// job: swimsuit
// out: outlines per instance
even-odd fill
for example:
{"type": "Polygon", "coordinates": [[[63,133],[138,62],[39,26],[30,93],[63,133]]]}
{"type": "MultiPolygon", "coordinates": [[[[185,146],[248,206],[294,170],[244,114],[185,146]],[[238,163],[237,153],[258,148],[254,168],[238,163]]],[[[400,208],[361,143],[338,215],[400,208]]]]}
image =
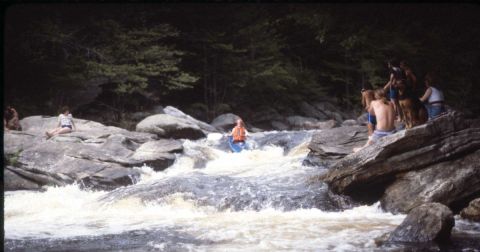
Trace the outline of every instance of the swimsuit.
{"type": "Polygon", "coordinates": [[[398,95],[397,89],[394,87],[390,86],[390,97],[391,101],[393,99],[397,99],[398,95]]]}
{"type": "Polygon", "coordinates": [[[373,124],[371,125],[375,125],[377,124],[376,119],[376,117],[367,112],[367,116],[368,120],[367,118],[368,123],[373,124]]]}
{"type": "Polygon", "coordinates": [[[61,128],[68,128],[72,129],[72,126],[70,125],[61,125],[61,128]]]}
{"type": "Polygon", "coordinates": [[[396,132],[395,128],[394,130],[390,131],[374,130],[373,134],[372,135],[372,140],[375,141],[376,141],[381,138],[386,136],[394,134],[396,132]]]}

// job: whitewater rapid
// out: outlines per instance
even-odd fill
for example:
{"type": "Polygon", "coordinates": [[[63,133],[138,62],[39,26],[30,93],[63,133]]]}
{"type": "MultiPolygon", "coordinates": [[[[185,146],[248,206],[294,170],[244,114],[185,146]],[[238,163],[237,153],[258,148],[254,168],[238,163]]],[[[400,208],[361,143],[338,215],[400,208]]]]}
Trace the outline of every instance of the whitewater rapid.
{"type": "Polygon", "coordinates": [[[276,132],[263,134],[249,143],[252,149],[239,153],[230,153],[223,143],[224,139],[220,134],[211,134],[207,139],[184,142],[184,153],[179,155],[175,163],[165,171],[157,172],[146,166],[134,168],[142,172],[141,178],[136,184],[118,189],[111,192],[82,190],[76,185],[61,187],[49,187],[44,192],[18,191],[5,193],[4,226],[7,250],[29,247],[40,247],[46,250],[54,248],[65,250],[86,246],[89,250],[120,249],[195,251],[369,251],[375,248],[374,238],[394,229],[406,217],[383,212],[379,207],[378,203],[370,206],[359,206],[348,209],[336,209],[340,204],[338,199],[328,193],[326,185],[309,181],[312,175],[319,173],[318,168],[303,166],[302,162],[308,153],[307,145],[311,134],[307,133],[291,137],[291,145],[277,146],[263,143],[276,132]]]}

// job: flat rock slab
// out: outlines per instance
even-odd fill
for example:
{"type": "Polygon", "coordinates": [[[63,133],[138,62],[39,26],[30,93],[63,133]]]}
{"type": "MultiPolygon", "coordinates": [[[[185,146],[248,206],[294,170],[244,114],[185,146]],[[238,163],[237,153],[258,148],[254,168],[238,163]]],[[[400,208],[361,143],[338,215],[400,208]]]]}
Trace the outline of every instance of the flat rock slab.
{"type": "Polygon", "coordinates": [[[398,174],[403,174],[409,171],[422,169],[439,162],[455,159],[480,148],[480,127],[473,127],[460,116],[453,114],[448,114],[426,124],[407,130],[403,130],[392,135],[382,138],[376,143],[345,157],[334,164],[324,178],[332,190],[338,193],[353,194],[369,194],[373,190],[382,191],[389,183],[393,182],[398,174]]]}
{"type": "Polygon", "coordinates": [[[4,132],[4,146],[8,170],[7,175],[10,180],[5,185],[5,190],[37,189],[45,185],[62,185],[77,182],[84,186],[96,189],[109,190],[134,183],[139,176],[139,171],[131,168],[145,164],[151,165],[156,170],[163,170],[172,164],[176,158],[175,153],[183,152],[182,142],[171,139],[164,139],[158,140],[158,135],[142,132],[132,132],[119,128],[108,126],[95,122],[79,119],[74,119],[78,130],[72,133],[59,135],[47,140],[43,137],[45,131],[56,126],[57,117],[31,116],[20,121],[25,131],[20,132],[14,131],[4,132]]]}
{"type": "Polygon", "coordinates": [[[312,136],[312,139],[308,147],[310,151],[306,160],[306,164],[322,166],[328,166],[334,162],[352,153],[354,148],[362,146],[366,143],[368,137],[367,134],[367,128],[364,126],[345,126],[336,128],[319,131],[312,136]]]}

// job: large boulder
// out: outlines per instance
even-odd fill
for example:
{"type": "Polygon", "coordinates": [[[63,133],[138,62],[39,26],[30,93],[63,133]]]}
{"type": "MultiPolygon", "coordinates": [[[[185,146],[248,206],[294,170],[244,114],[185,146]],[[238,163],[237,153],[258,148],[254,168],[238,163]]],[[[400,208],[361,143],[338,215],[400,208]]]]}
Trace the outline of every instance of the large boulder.
{"type": "Polygon", "coordinates": [[[202,131],[206,134],[214,132],[217,132],[217,129],[211,125],[196,119],[176,108],[171,106],[166,106],[163,110],[164,113],[175,117],[183,119],[189,124],[198,126],[202,131]]]}
{"type": "Polygon", "coordinates": [[[195,140],[206,136],[205,132],[197,125],[183,118],[174,116],[167,114],[156,114],[158,115],[153,115],[146,118],[137,124],[136,131],[141,132],[146,132],[158,135],[159,137],[166,138],[173,138],[178,139],[182,138],[195,140]]]}
{"type": "Polygon", "coordinates": [[[227,131],[232,128],[235,124],[237,119],[241,118],[240,117],[236,115],[231,113],[226,113],[228,114],[223,114],[216,117],[211,123],[212,126],[218,129],[220,129],[224,131],[227,131]]]}
{"type": "Polygon", "coordinates": [[[422,243],[435,241],[440,242],[445,242],[450,239],[451,231],[455,223],[452,211],[447,207],[439,203],[427,203],[413,209],[404,220],[388,237],[387,242],[397,242],[422,243]]]}
{"type": "MultiPolygon", "coordinates": [[[[403,130],[381,139],[376,143],[357,152],[349,155],[335,163],[324,178],[332,190],[338,193],[348,194],[352,196],[371,196],[370,200],[376,201],[381,197],[385,188],[389,185],[399,176],[405,175],[409,171],[431,168],[434,164],[451,160],[456,160],[480,148],[480,128],[476,122],[466,120],[458,113],[449,113],[423,125],[407,130],[403,130]]],[[[476,168],[474,176],[479,176],[480,169],[476,168]]],[[[471,158],[476,159],[476,155],[471,158]]],[[[472,190],[472,194],[477,193],[472,190]]]]}
{"type": "Polygon", "coordinates": [[[32,116],[20,121],[26,131],[22,132],[11,131],[4,133],[4,147],[6,160],[8,165],[6,169],[9,182],[5,184],[5,190],[37,189],[45,185],[63,185],[76,182],[81,185],[98,189],[104,189],[108,190],[134,183],[140,174],[138,170],[131,168],[147,164],[158,170],[164,169],[174,162],[175,157],[174,153],[180,152],[183,148],[178,140],[158,140],[157,136],[152,134],[139,132],[132,132],[119,128],[107,126],[95,122],[79,119],[74,119],[78,130],[72,133],[59,135],[47,140],[43,137],[44,131],[55,126],[57,118],[37,116],[32,116]],[[155,153],[152,155],[146,154],[149,150],[155,153]]]}
{"type": "Polygon", "coordinates": [[[364,126],[350,126],[346,127],[341,127],[325,130],[318,131],[313,135],[308,147],[310,151],[304,163],[308,165],[328,166],[342,158],[352,153],[353,153],[353,148],[359,147],[365,144],[367,140],[367,128],[364,126]]]}
{"type": "Polygon", "coordinates": [[[476,192],[480,192],[480,150],[460,158],[434,164],[425,169],[411,171],[396,179],[392,185],[388,186],[381,200],[382,207],[387,210],[393,212],[408,212],[412,209],[426,202],[439,202],[452,208],[459,204],[462,205],[466,204],[471,197],[476,192]]]}
{"type": "Polygon", "coordinates": [[[460,212],[460,214],[463,218],[478,222],[480,222],[480,198],[476,198],[469,203],[468,207],[467,207],[460,212]]]}

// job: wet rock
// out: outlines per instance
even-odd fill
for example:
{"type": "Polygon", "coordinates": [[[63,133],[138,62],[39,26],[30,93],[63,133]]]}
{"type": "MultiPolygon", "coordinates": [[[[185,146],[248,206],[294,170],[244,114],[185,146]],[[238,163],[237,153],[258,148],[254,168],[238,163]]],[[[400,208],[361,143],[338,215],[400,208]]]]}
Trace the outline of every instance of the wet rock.
{"type": "Polygon", "coordinates": [[[392,185],[388,186],[381,200],[382,207],[387,210],[393,212],[408,212],[412,209],[426,202],[438,202],[451,207],[455,207],[458,203],[467,202],[474,195],[480,191],[480,150],[463,157],[449,161],[441,162],[430,166],[426,169],[411,171],[403,175],[398,177],[392,185]]]}
{"type": "MultiPolygon", "coordinates": [[[[57,174],[31,168],[20,168],[9,166],[5,169],[18,176],[22,178],[32,184],[38,185],[39,187],[47,185],[48,186],[63,186],[67,184],[73,183],[73,179],[67,175],[63,174],[57,174]]],[[[7,187],[6,185],[6,190],[18,190],[17,185],[13,184],[7,187]]],[[[21,186],[28,184],[28,183],[20,183],[21,186]]],[[[25,189],[38,189],[36,188],[22,188],[25,189]]]]}
{"type": "Polygon", "coordinates": [[[308,146],[310,152],[305,162],[306,165],[329,166],[334,162],[352,153],[353,153],[353,148],[359,147],[365,144],[367,140],[367,128],[363,126],[350,126],[348,127],[340,127],[317,132],[313,135],[310,143],[308,146]]]}
{"type": "Polygon", "coordinates": [[[467,207],[462,210],[460,214],[462,217],[463,218],[478,222],[480,222],[480,198],[479,198],[472,200],[467,207]]]}
{"type": "Polygon", "coordinates": [[[41,185],[20,175],[20,174],[13,172],[8,166],[4,168],[4,189],[5,191],[16,190],[37,190],[41,188],[41,185]]]}
{"type": "Polygon", "coordinates": [[[236,120],[240,118],[240,117],[236,115],[231,113],[226,113],[228,114],[223,114],[217,117],[212,121],[211,125],[216,128],[220,129],[224,131],[227,131],[234,127],[235,123],[236,125],[236,120]]]}
{"type": "Polygon", "coordinates": [[[279,146],[283,148],[285,152],[288,152],[292,149],[296,147],[309,140],[314,133],[319,131],[286,131],[284,132],[280,132],[272,133],[274,132],[262,133],[256,133],[251,135],[250,139],[255,142],[259,146],[272,145],[279,146]]]}
{"type": "MultiPolygon", "coordinates": [[[[335,192],[347,194],[360,197],[369,196],[371,200],[376,201],[381,197],[385,188],[393,182],[396,178],[410,171],[430,168],[434,164],[463,157],[480,147],[480,127],[475,127],[472,121],[465,120],[460,114],[452,113],[440,117],[423,125],[407,130],[403,130],[392,135],[382,138],[378,142],[359,151],[349,155],[335,163],[326,175],[324,179],[335,192]]],[[[462,185],[453,184],[457,187],[462,185]]],[[[476,171],[480,171],[477,167],[476,171]]]]}
{"type": "Polygon", "coordinates": [[[146,132],[158,135],[159,137],[166,138],[173,138],[178,139],[182,138],[187,139],[193,139],[193,140],[205,137],[206,135],[198,125],[193,123],[190,121],[183,118],[177,117],[167,114],[156,114],[158,115],[153,115],[146,118],[137,124],[136,131],[142,132],[146,132]]]}
{"type": "Polygon", "coordinates": [[[80,180],[80,184],[82,188],[92,188],[98,190],[104,190],[109,191],[115,189],[119,187],[133,184],[137,182],[141,174],[131,169],[105,169],[98,172],[94,175],[85,177],[80,180]]]}
{"type": "Polygon", "coordinates": [[[451,231],[455,223],[452,211],[447,207],[439,203],[427,203],[412,209],[405,219],[389,236],[387,242],[410,242],[422,243],[434,241],[441,242],[445,242],[450,239],[451,231]]]}
{"type": "Polygon", "coordinates": [[[297,209],[304,209],[317,208],[330,211],[335,211],[351,207],[348,198],[342,197],[328,193],[328,189],[325,184],[317,184],[307,185],[304,180],[298,178],[294,178],[295,184],[288,183],[284,180],[280,178],[272,178],[262,177],[255,180],[225,176],[211,176],[200,174],[172,177],[139,186],[120,188],[105,195],[100,200],[104,202],[110,202],[132,197],[138,198],[145,202],[156,202],[158,203],[168,201],[170,195],[175,194],[180,194],[187,200],[193,200],[199,205],[213,206],[219,210],[231,210],[235,211],[248,210],[260,210],[266,208],[274,208],[289,211],[297,209]]]}
{"type": "Polygon", "coordinates": [[[179,153],[183,151],[183,147],[181,142],[176,140],[170,140],[162,139],[162,140],[147,142],[140,146],[135,152],[131,158],[140,162],[144,163],[152,168],[156,171],[162,170],[169,166],[173,164],[175,160],[175,153],[179,153]]]}

